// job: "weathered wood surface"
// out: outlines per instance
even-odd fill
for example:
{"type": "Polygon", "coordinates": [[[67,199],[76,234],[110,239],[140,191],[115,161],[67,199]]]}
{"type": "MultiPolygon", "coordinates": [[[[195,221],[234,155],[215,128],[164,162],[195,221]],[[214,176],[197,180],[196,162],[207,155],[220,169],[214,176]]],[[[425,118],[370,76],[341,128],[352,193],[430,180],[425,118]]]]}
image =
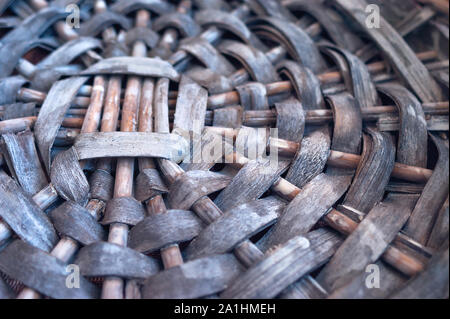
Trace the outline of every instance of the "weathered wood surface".
{"type": "Polygon", "coordinates": [[[158,262],[152,258],[144,255],[132,249],[105,242],[99,242],[85,247],[80,250],[74,263],[80,267],[81,274],[88,277],[101,277],[114,276],[131,279],[145,279],[159,272],[160,267],[158,262]]]}
{"type": "Polygon", "coordinates": [[[295,142],[302,142],[305,126],[305,113],[302,104],[296,99],[292,98],[275,104],[276,109],[278,114],[277,119],[278,136],[279,138],[295,142]]]}
{"type": "Polygon", "coordinates": [[[19,237],[29,244],[45,251],[52,249],[58,239],[56,232],[52,224],[48,218],[32,199],[31,195],[26,192],[12,179],[4,172],[0,170],[0,204],[2,208],[0,211],[0,216],[19,237]]]}
{"type": "Polygon", "coordinates": [[[17,134],[6,134],[2,135],[3,141],[5,145],[5,152],[3,153],[10,171],[25,191],[32,195],[36,194],[44,188],[48,183],[47,178],[40,162],[35,145],[34,135],[29,131],[17,134]]]}
{"type": "Polygon", "coordinates": [[[236,245],[258,233],[273,224],[284,209],[286,204],[279,199],[274,197],[253,201],[236,207],[227,212],[201,232],[197,238],[189,245],[186,251],[187,258],[190,260],[213,254],[217,254],[226,253],[232,250],[236,245]]]}
{"type": "Polygon", "coordinates": [[[432,176],[425,187],[419,200],[410,217],[404,232],[422,244],[426,244],[428,240],[437,217],[441,208],[448,196],[449,188],[449,151],[448,140],[444,140],[437,136],[431,135],[431,137],[439,152],[439,159],[432,176]]]}
{"type": "Polygon", "coordinates": [[[334,253],[341,242],[339,236],[334,233],[323,229],[312,232],[304,237],[298,236],[293,238],[273,252],[266,255],[265,259],[248,270],[242,275],[237,278],[221,295],[222,298],[251,299],[266,299],[275,297],[285,288],[301,277],[316,269],[326,262],[334,253]]]}
{"type": "Polygon", "coordinates": [[[187,210],[191,208],[193,204],[203,197],[224,189],[230,184],[231,180],[230,178],[224,175],[212,172],[195,170],[187,172],[178,178],[170,187],[168,198],[169,206],[175,209],[187,210]],[[201,188],[197,186],[201,184],[201,188]]]}
{"type": "Polygon", "coordinates": [[[281,215],[278,221],[275,225],[273,231],[262,245],[263,249],[266,250],[273,246],[286,243],[289,240],[294,237],[307,234],[313,227],[344,194],[351,181],[351,176],[346,175],[340,176],[336,176],[325,174],[320,174],[310,182],[302,188],[301,192],[296,196],[294,200],[290,202],[286,209],[281,215]]]}
{"type": "Polygon", "coordinates": [[[175,134],[148,133],[136,132],[113,132],[111,133],[87,133],[79,135],[74,144],[74,148],[80,160],[100,158],[140,157],[163,158],[179,162],[183,160],[187,153],[189,145],[185,139],[175,134]]]}
{"type": "Polygon", "coordinates": [[[129,235],[129,247],[143,253],[150,253],[173,244],[176,244],[189,241],[197,236],[206,225],[191,211],[174,210],[170,210],[164,214],[153,215],[149,216],[132,228],[129,235]]]}
{"type": "Polygon", "coordinates": [[[303,29],[291,22],[282,19],[271,17],[262,17],[250,21],[250,28],[256,32],[260,30],[268,31],[273,36],[270,36],[271,39],[281,43],[295,60],[311,70],[317,74],[325,71],[326,65],[314,42],[310,37],[303,29]]]}
{"type": "Polygon", "coordinates": [[[259,50],[236,41],[227,40],[220,43],[219,49],[223,54],[230,55],[236,59],[244,66],[251,76],[253,80],[263,83],[268,83],[277,81],[279,78],[273,66],[264,53],[259,50]]]}
{"type": "Polygon", "coordinates": [[[138,57],[114,57],[112,58],[104,59],[80,73],[86,75],[108,74],[121,75],[133,75],[147,77],[155,77],[159,78],[161,77],[168,78],[175,81],[178,81],[180,76],[176,70],[167,62],[159,59],[138,57]]]}
{"type": "Polygon", "coordinates": [[[89,188],[89,183],[80,165],[78,156],[75,149],[73,147],[68,150],[60,153],[56,156],[51,168],[50,177],[51,181],[58,193],[62,198],[76,202],[83,205],[85,204],[88,198],[89,188]]]}
{"type": "Polygon", "coordinates": [[[107,202],[105,210],[105,215],[101,223],[104,225],[109,225],[117,223],[120,223],[128,225],[135,226],[145,218],[146,213],[144,208],[142,204],[132,197],[117,197],[119,198],[114,198],[107,202]]]}
{"type": "Polygon", "coordinates": [[[216,205],[223,211],[226,211],[243,203],[260,198],[273,184],[287,167],[287,162],[272,162],[269,160],[261,160],[259,161],[252,161],[244,166],[232,181],[218,196],[215,201],[216,205]]]}
{"type": "Polygon", "coordinates": [[[15,279],[47,296],[58,299],[91,299],[98,298],[99,294],[98,288],[83,277],[80,277],[80,289],[70,289],[66,284],[67,275],[69,274],[66,270],[66,264],[55,257],[48,254],[37,248],[31,246],[20,240],[16,240],[0,252],[0,270],[10,277],[15,279]],[[21,266],[17,268],[17,261],[20,261],[21,266]]]}
{"type": "Polygon", "coordinates": [[[201,29],[195,20],[189,15],[176,12],[166,14],[159,17],[153,22],[152,29],[157,32],[161,31],[168,28],[174,28],[181,33],[183,37],[194,37],[198,35],[201,31],[201,29]]]}
{"type": "Polygon", "coordinates": [[[412,89],[421,99],[424,102],[436,101],[441,99],[442,95],[436,83],[422,63],[417,58],[412,50],[405,41],[387,21],[382,16],[380,19],[380,28],[367,28],[365,23],[366,19],[365,9],[368,3],[364,0],[334,0],[333,2],[358,24],[363,32],[367,33],[379,48],[390,61],[393,67],[399,75],[412,89]]]}
{"type": "Polygon", "coordinates": [[[191,299],[205,297],[219,292],[223,290],[243,271],[242,267],[233,255],[215,255],[204,258],[195,260],[184,264],[180,266],[163,271],[147,279],[142,290],[142,297],[145,299],[191,299]]]}
{"type": "Polygon", "coordinates": [[[55,228],[61,235],[70,237],[84,245],[89,245],[106,239],[106,232],[97,221],[95,218],[90,215],[89,211],[75,203],[67,201],[56,209],[50,212],[49,216],[55,228]]]}
{"type": "Polygon", "coordinates": [[[59,81],[54,84],[48,94],[42,107],[34,128],[35,135],[41,156],[42,156],[46,170],[50,173],[51,159],[51,150],[58,131],[61,126],[64,116],[69,108],[73,99],[81,87],[88,79],[88,77],[73,77],[68,79],[59,81]]]}
{"type": "Polygon", "coordinates": [[[376,261],[386,249],[389,244],[395,237],[402,228],[409,217],[411,211],[417,199],[415,195],[408,197],[405,195],[396,196],[392,195],[374,208],[345,241],[339,248],[331,260],[321,272],[317,280],[329,291],[333,291],[338,288],[349,282],[352,277],[357,273],[365,269],[366,266],[376,261]]]}

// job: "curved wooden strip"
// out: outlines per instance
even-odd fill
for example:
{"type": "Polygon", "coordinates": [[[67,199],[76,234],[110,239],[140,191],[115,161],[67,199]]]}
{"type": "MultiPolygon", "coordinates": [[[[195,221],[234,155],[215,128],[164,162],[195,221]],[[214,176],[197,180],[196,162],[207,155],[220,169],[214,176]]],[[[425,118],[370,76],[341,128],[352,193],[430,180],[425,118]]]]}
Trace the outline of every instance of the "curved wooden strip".
{"type": "Polygon", "coordinates": [[[193,213],[191,211],[175,210],[169,210],[166,214],[154,215],[147,217],[142,221],[133,227],[129,235],[129,247],[140,252],[147,254],[168,246],[172,244],[176,244],[189,241],[196,237],[205,226],[203,222],[193,213]]]}
{"type": "Polygon", "coordinates": [[[235,70],[231,63],[226,59],[206,40],[202,38],[197,37],[192,39],[187,39],[182,42],[179,49],[187,52],[192,55],[197,59],[204,65],[216,73],[227,76],[231,75],[235,70]]]}
{"type": "Polygon", "coordinates": [[[213,121],[213,126],[220,127],[234,128],[239,129],[243,124],[243,108],[237,104],[236,106],[232,106],[218,109],[214,110],[213,121]]]}
{"type": "Polygon", "coordinates": [[[247,3],[258,16],[266,16],[275,17],[279,19],[292,21],[296,19],[294,17],[278,0],[251,0],[247,3]]]}
{"type": "Polygon", "coordinates": [[[79,164],[79,160],[75,148],[70,148],[69,150],[59,153],[56,157],[51,168],[50,177],[52,183],[60,196],[66,200],[74,201],[82,205],[86,204],[89,196],[89,184],[83,171],[79,164]]]}
{"type": "Polygon", "coordinates": [[[322,94],[320,81],[319,80],[310,69],[302,66],[298,63],[289,60],[285,60],[278,65],[277,69],[280,73],[280,75],[288,77],[294,88],[299,99],[306,110],[326,109],[324,99],[322,94]]]}
{"type": "Polygon", "coordinates": [[[284,101],[274,104],[278,114],[277,118],[278,138],[299,143],[302,141],[305,128],[305,123],[306,119],[302,104],[298,100],[294,98],[290,98],[284,101]]]}
{"type": "Polygon", "coordinates": [[[330,136],[327,128],[319,129],[302,139],[300,149],[297,153],[286,176],[286,180],[300,188],[301,188],[318,175],[324,171],[330,152],[331,143],[330,136]]]}
{"type": "Polygon", "coordinates": [[[0,116],[0,120],[3,121],[15,119],[18,119],[26,117],[31,117],[36,116],[37,111],[36,108],[36,104],[34,103],[13,103],[15,104],[11,104],[3,105],[4,110],[0,116]]]}
{"type": "Polygon", "coordinates": [[[403,164],[413,166],[426,168],[427,164],[428,131],[424,112],[421,104],[411,92],[402,86],[393,83],[378,86],[379,90],[391,98],[399,109],[400,123],[399,137],[397,151],[397,161],[403,164]]]}
{"type": "Polygon", "coordinates": [[[67,42],[54,51],[39,63],[36,66],[39,68],[52,67],[61,65],[65,65],[73,61],[77,57],[90,50],[103,47],[101,41],[95,38],[89,37],[80,37],[73,40],[67,42]]]}
{"type": "Polygon", "coordinates": [[[146,169],[141,171],[136,179],[135,197],[138,201],[143,202],[148,200],[159,194],[167,193],[168,189],[165,184],[158,170],[156,169],[146,169]]]}
{"type": "Polygon", "coordinates": [[[382,200],[392,172],[395,164],[395,148],[391,136],[385,133],[380,133],[372,129],[368,129],[369,136],[364,136],[364,148],[361,161],[358,166],[355,177],[344,201],[344,205],[363,213],[366,214],[378,203],[382,200]]]}
{"type": "Polygon", "coordinates": [[[105,242],[100,242],[82,248],[79,252],[74,263],[80,267],[81,274],[88,277],[102,277],[113,276],[130,279],[145,279],[155,274],[159,271],[160,267],[157,261],[150,257],[148,257],[129,248],[105,242]]]}
{"type": "Polygon", "coordinates": [[[200,85],[208,90],[209,94],[218,94],[228,92],[233,90],[233,84],[229,78],[221,74],[215,72],[208,68],[198,66],[194,66],[185,72],[185,75],[189,77],[200,85]]]}
{"type": "Polygon", "coordinates": [[[317,74],[325,71],[327,67],[314,42],[307,33],[294,23],[281,19],[266,17],[259,17],[250,21],[250,28],[256,32],[260,29],[264,30],[268,29],[269,33],[274,28],[272,39],[282,43],[287,49],[290,55],[297,61],[317,74]]]}
{"type": "Polygon", "coordinates": [[[232,56],[240,62],[252,76],[253,80],[264,84],[279,81],[279,78],[273,66],[264,53],[261,51],[237,41],[225,40],[219,46],[219,50],[224,54],[232,56]]]}
{"type": "Polygon", "coordinates": [[[168,202],[170,207],[175,209],[188,210],[201,198],[203,197],[221,190],[228,186],[232,182],[230,178],[224,175],[212,172],[199,170],[195,171],[190,171],[177,178],[177,180],[171,185],[168,198],[168,202]],[[201,187],[197,186],[201,185],[201,187]]]}
{"type": "Polygon", "coordinates": [[[405,224],[417,199],[416,195],[391,195],[384,201],[373,208],[367,216],[358,226],[339,248],[331,260],[319,275],[318,280],[327,291],[333,291],[348,283],[358,272],[365,270],[366,266],[378,260],[395,237],[405,224]]]}
{"type": "Polygon", "coordinates": [[[140,157],[160,158],[167,159],[177,162],[182,161],[187,154],[189,146],[187,141],[180,136],[175,134],[155,133],[129,132],[114,132],[110,133],[87,133],[79,135],[74,144],[74,147],[78,156],[79,160],[102,158],[140,157]]]}
{"type": "Polygon", "coordinates": [[[12,299],[16,296],[15,295],[13,291],[4,280],[0,277],[0,299],[12,299]]]}
{"type": "Polygon", "coordinates": [[[333,2],[351,18],[359,24],[360,30],[364,32],[376,43],[379,48],[390,61],[392,66],[400,76],[412,89],[423,102],[436,102],[442,100],[442,92],[426,68],[402,37],[398,33],[383,17],[380,17],[380,28],[367,28],[366,23],[367,17],[365,11],[368,3],[364,0],[333,0],[333,2]]]}
{"type": "Polygon", "coordinates": [[[157,46],[159,39],[159,35],[152,30],[148,28],[144,27],[134,27],[134,28],[128,31],[126,35],[125,42],[128,47],[132,47],[133,44],[137,41],[143,41],[149,48],[153,48],[157,46]]]}
{"type": "Polygon", "coordinates": [[[191,299],[205,297],[219,292],[225,289],[243,270],[242,266],[233,255],[217,255],[195,260],[184,264],[180,266],[163,271],[151,277],[146,281],[142,290],[142,295],[143,299],[191,299]]]}
{"type": "Polygon", "coordinates": [[[27,18],[17,27],[2,38],[0,44],[0,78],[8,76],[12,73],[19,59],[30,49],[38,45],[42,40],[38,39],[41,34],[53,24],[68,15],[62,9],[56,8],[45,8],[27,18]]]}
{"type": "Polygon", "coordinates": [[[0,3],[0,15],[4,13],[3,12],[16,0],[1,0],[0,3]]]}
{"type": "Polygon", "coordinates": [[[16,103],[17,95],[19,90],[24,84],[29,81],[21,76],[10,76],[12,77],[0,78],[0,105],[16,103]]]}
{"type": "Polygon", "coordinates": [[[353,97],[350,94],[344,93],[338,95],[328,96],[327,99],[333,110],[334,120],[334,130],[332,144],[332,150],[354,154],[361,154],[359,152],[362,139],[362,118],[361,111],[353,97]]]}
{"type": "Polygon", "coordinates": [[[145,210],[143,206],[140,202],[135,199],[131,197],[121,197],[119,198],[114,198],[107,202],[105,210],[105,215],[101,223],[103,225],[110,225],[116,223],[120,223],[132,226],[136,225],[144,219],[146,214],[145,210]]]}
{"type": "Polygon", "coordinates": [[[30,195],[26,193],[19,185],[4,172],[0,170],[0,216],[11,228],[18,236],[26,242],[44,251],[48,251],[54,247],[58,239],[57,235],[49,219],[33,200],[30,195]]]}
{"type": "Polygon", "coordinates": [[[94,217],[93,218],[85,208],[73,202],[68,201],[50,212],[49,216],[57,231],[62,235],[70,237],[84,245],[89,245],[97,242],[106,240],[106,232],[94,217]]]}
{"type": "Polygon", "coordinates": [[[126,30],[131,29],[132,25],[130,20],[124,16],[111,11],[106,11],[93,15],[88,21],[84,21],[79,30],[79,34],[82,36],[89,36],[94,37],[104,30],[116,24],[120,25],[122,29],[126,30]]]}
{"type": "Polygon", "coordinates": [[[137,10],[142,9],[148,10],[156,13],[160,15],[169,13],[174,10],[174,6],[166,1],[156,0],[119,0],[112,4],[110,7],[111,10],[123,15],[127,15],[132,12],[137,10]]]}
{"type": "Polygon", "coordinates": [[[335,10],[329,6],[324,4],[324,1],[294,0],[288,0],[283,3],[289,10],[301,11],[310,15],[320,23],[321,27],[325,29],[326,32],[332,40],[335,43],[340,47],[346,47],[350,52],[354,52],[363,47],[364,43],[351,29],[346,20],[335,10]]]}
{"type": "Polygon", "coordinates": [[[2,137],[4,144],[4,150],[3,155],[6,160],[10,171],[25,191],[32,195],[36,194],[47,186],[48,182],[44,171],[42,167],[36,150],[34,136],[29,130],[18,134],[3,134],[2,137]]]}
{"type": "Polygon", "coordinates": [[[215,201],[216,205],[223,211],[226,211],[241,204],[260,198],[273,184],[286,169],[288,164],[287,162],[281,161],[277,163],[273,163],[269,160],[259,160],[257,161],[251,161],[242,168],[232,181],[218,196],[215,201]]]}
{"type": "Polygon", "coordinates": [[[106,202],[110,200],[113,196],[113,193],[115,181],[112,175],[108,172],[104,170],[95,170],[92,174],[89,181],[90,189],[91,199],[97,199],[106,202]]]}
{"type": "Polygon", "coordinates": [[[355,275],[349,283],[336,290],[329,295],[327,299],[385,299],[404,285],[407,280],[403,275],[390,266],[379,260],[375,265],[379,267],[380,273],[380,289],[371,289],[367,287],[366,282],[368,274],[365,270],[355,275]]]}
{"type": "Polygon", "coordinates": [[[57,299],[93,299],[99,297],[99,289],[84,278],[80,276],[80,288],[74,289],[69,288],[66,284],[67,277],[71,272],[67,270],[67,264],[37,248],[31,246],[20,240],[16,240],[4,249],[0,254],[0,270],[10,277],[15,279],[27,286],[47,296],[57,299]],[[16,266],[20,263],[20,267],[16,266]]]}
{"type": "Polygon", "coordinates": [[[110,74],[129,75],[134,75],[146,77],[168,78],[174,81],[178,81],[180,76],[176,70],[167,62],[156,58],[136,57],[114,57],[102,60],[80,73],[86,75],[110,74]]]}
{"type": "Polygon", "coordinates": [[[329,210],[345,193],[351,181],[351,176],[346,175],[338,176],[324,174],[320,174],[310,182],[304,186],[302,190],[287,207],[280,217],[272,232],[263,244],[263,249],[266,250],[276,245],[283,244],[295,237],[308,233],[313,227],[329,210]]]}
{"type": "Polygon", "coordinates": [[[444,203],[448,196],[449,188],[449,149],[448,140],[444,140],[437,136],[431,135],[432,140],[437,147],[439,152],[439,159],[432,176],[426,185],[418,202],[405,228],[405,233],[420,243],[425,245],[428,240],[440,209],[444,203]]]}
{"type": "Polygon", "coordinates": [[[274,223],[286,205],[284,202],[274,197],[253,201],[236,207],[227,212],[217,220],[201,231],[198,237],[191,242],[186,251],[187,260],[195,259],[214,254],[219,254],[226,253],[232,250],[236,245],[258,233],[274,223]]]}
{"type": "Polygon", "coordinates": [[[199,26],[189,15],[176,12],[172,13],[166,14],[160,17],[153,22],[152,27],[154,31],[161,33],[162,30],[169,28],[174,28],[179,31],[184,38],[193,37],[197,36],[201,32],[201,28],[199,26]]]}
{"type": "Polygon", "coordinates": [[[50,152],[65,115],[70,106],[72,101],[81,87],[88,79],[88,77],[73,77],[71,78],[59,81],[54,84],[48,94],[42,106],[34,128],[36,138],[39,150],[43,160],[47,172],[50,172],[51,160],[50,152]]]}
{"type": "Polygon", "coordinates": [[[208,92],[195,82],[186,76],[183,75],[180,80],[174,122],[174,131],[178,131],[182,135],[189,132],[202,132],[204,127],[207,107],[208,99],[208,92]]]}
{"type": "Polygon", "coordinates": [[[449,218],[450,220],[449,211],[449,197],[446,201],[440,211],[435,224],[431,233],[430,238],[426,246],[434,250],[438,249],[445,244],[449,242],[449,218]]]}
{"type": "Polygon", "coordinates": [[[372,107],[379,104],[379,100],[377,92],[370,73],[365,63],[356,56],[345,50],[333,45],[326,44],[321,46],[321,49],[332,57],[338,66],[342,75],[343,75],[344,81],[348,91],[350,91],[355,98],[360,108],[365,108],[372,107]]]}
{"type": "Polygon", "coordinates": [[[224,29],[232,33],[245,42],[249,45],[261,50],[265,51],[266,47],[248,28],[238,17],[228,12],[223,11],[219,10],[210,9],[197,12],[195,16],[196,21],[203,27],[215,26],[220,29],[224,29]]]}
{"type": "Polygon", "coordinates": [[[243,106],[245,110],[266,110],[270,109],[269,104],[266,87],[264,84],[256,82],[250,82],[236,87],[236,91],[239,93],[241,105],[243,106]]]}
{"type": "Polygon", "coordinates": [[[294,237],[282,246],[266,256],[263,260],[252,267],[234,281],[231,284],[221,295],[222,298],[228,299],[232,298],[237,299],[266,299],[273,298],[298,279],[316,269],[326,262],[335,252],[339,245],[342,241],[336,233],[324,229],[320,229],[311,233],[304,237],[300,236],[294,237]]]}

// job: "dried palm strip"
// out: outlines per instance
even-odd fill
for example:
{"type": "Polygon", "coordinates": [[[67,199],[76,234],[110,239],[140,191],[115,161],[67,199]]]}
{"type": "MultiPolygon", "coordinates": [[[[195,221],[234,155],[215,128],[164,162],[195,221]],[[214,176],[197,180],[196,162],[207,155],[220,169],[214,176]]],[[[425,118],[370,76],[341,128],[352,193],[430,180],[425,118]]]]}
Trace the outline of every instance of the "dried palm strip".
{"type": "Polygon", "coordinates": [[[364,11],[367,6],[367,2],[363,0],[335,0],[332,2],[341,9],[350,17],[359,24],[361,30],[367,33],[376,43],[379,48],[388,58],[399,75],[412,89],[423,102],[427,102],[436,101],[442,98],[442,93],[436,83],[422,63],[418,60],[414,53],[405,41],[382,16],[380,20],[381,23],[380,28],[367,28],[365,23],[366,19],[366,15],[364,11]]]}
{"type": "Polygon", "coordinates": [[[34,246],[45,251],[49,251],[54,245],[58,238],[56,233],[50,221],[39,206],[33,200],[30,195],[26,192],[12,179],[5,173],[1,170],[0,175],[0,200],[2,208],[0,213],[3,220],[21,239],[34,246]]]}
{"type": "Polygon", "coordinates": [[[43,170],[36,150],[34,137],[32,133],[26,130],[25,132],[17,134],[5,134],[1,136],[5,145],[5,158],[9,168],[14,177],[19,183],[25,191],[32,195],[36,194],[45,187],[48,183],[44,170],[43,170]]]}
{"type": "Polygon", "coordinates": [[[439,152],[439,158],[432,176],[428,182],[416,206],[413,211],[404,232],[421,244],[426,244],[429,239],[432,229],[440,210],[448,196],[449,186],[449,172],[448,168],[449,164],[449,151],[448,140],[445,140],[435,135],[430,135],[439,152]]]}
{"type": "Polygon", "coordinates": [[[414,95],[405,88],[396,84],[380,85],[379,87],[380,91],[384,93],[392,99],[393,99],[399,110],[400,124],[399,137],[397,153],[397,158],[398,162],[408,165],[420,167],[426,167],[427,163],[427,153],[426,151],[428,143],[428,133],[425,119],[425,115],[421,104],[414,95]]]}
{"type": "Polygon", "coordinates": [[[18,280],[28,286],[42,291],[46,295],[58,299],[68,299],[72,298],[79,299],[90,299],[97,298],[99,294],[98,288],[83,277],[80,278],[80,289],[70,289],[66,284],[67,275],[66,268],[66,263],[51,255],[20,240],[16,240],[5,248],[0,254],[0,269],[9,276],[18,280]],[[17,267],[17,261],[21,261],[21,267],[17,267]]]}
{"type": "Polygon", "coordinates": [[[56,82],[52,87],[42,107],[35,125],[35,134],[39,150],[44,162],[47,172],[50,172],[51,161],[50,154],[51,149],[65,114],[70,106],[71,102],[81,87],[88,79],[88,77],[74,77],[68,79],[56,82]]]}
{"type": "Polygon", "coordinates": [[[18,92],[21,87],[28,81],[21,76],[10,76],[12,77],[0,78],[0,105],[10,104],[17,103],[16,99],[18,98],[18,92]]]}
{"type": "Polygon", "coordinates": [[[328,299],[385,299],[400,288],[404,286],[407,280],[407,278],[397,271],[382,261],[379,261],[374,264],[379,267],[380,273],[380,289],[369,289],[366,284],[368,274],[365,270],[355,275],[353,279],[347,284],[331,293],[328,297],[328,299]]]}
{"type": "Polygon", "coordinates": [[[235,280],[230,285],[221,295],[222,298],[249,299],[266,299],[273,298],[278,295],[281,291],[304,275],[316,269],[326,262],[335,252],[341,243],[339,235],[324,229],[320,229],[305,236],[306,237],[298,236],[293,238],[270,254],[266,255],[262,261],[256,264],[235,280]]]}
{"type": "Polygon", "coordinates": [[[80,27],[79,32],[80,36],[84,37],[88,36],[93,37],[97,36],[99,33],[113,25],[118,24],[123,30],[127,30],[131,28],[131,23],[129,19],[124,16],[111,11],[104,11],[95,14],[88,20],[83,22],[82,26],[80,27]]]}
{"type": "MultiPolygon", "coordinates": [[[[31,70],[26,71],[32,83],[32,88],[41,91],[48,91],[53,83],[60,79],[61,74],[54,69],[59,66],[65,66],[79,56],[86,54],[88,51],[102,47],[101,43],[98,39],[86,37],[80,37],[66,43],[54,51],[36,66],[32,66],[31,70]]],[[[21,71],[18,65],[19,72],[21,71]]]]}
{"type": "Polygon", "coordinates": [[[97,242],[81,249],[74,262],[80,267],[81,274],[88,277],[108,277],[112,276],[130,279],[144,279],[156,274],[160,269],[158,262],[154,259],[144,255],[132,249],[111,243],[103,242],[97,242]]]}
{"type": "Polygon", "coordinates": [[[82,75],[108,74],[121,75],[125,74],[146,77],[165,77],[175,81],[179,80],[180,76],[176,70],[167,62],[159,59],[132,56],[134,57],[116,57],[105,59],[93,65],[81,73],[82,75]]]}
{"type": "Polygon", "coordinates": [[[380,133],[371,129],[367,129],[369,135],[364,135],[364,147],[362,155],[362,159],[357,169],[355,177],[340,209],[360,217],[364,217],[374,206],[382,200],[394,166],[395,160],[395,148],[392,140],[390,136],[384,133],[380,133]]]}
{"type": "Polygon", "coordinates": [[[35,116],[36,114],[36,104],[34,103],[13,103],[15,104],[10,104],[2,106],[0,106],[0,120],[2,121],[6,120],[26,117],[35,116]]]}
{"type": "Polygon", "coordinates": [[[51,25],[67,16],[67,14],[60,8],[48,8],[32,15],[23,21],[19,26],[2,38],[2,42],[0,46],[0,52],[1,56],[0,65],[0,77],[6,77],[11,74],[22,55],[27,52],[30,46],[32,47],[34,42],[38,41],[38,37],[51,25]]]}
{"type": "Polygon", "coordinates": [[[223,290],[243,271],[242,266],[233,255],[228,254],[224,255],[217,255],[195,260],[173,268],[160,272],[146,280],[142,289],[142,295],[143,299],[190,299],[199,298],[215,294],[223,290]]]}
{"type": "Polygon", "coordinates": [[[388,246],[403,227],[417,199],[416,194],[408,198],[404,195],[397,199],[395,195],[390,195],[388,198],[371,210],[367,216],[344,242],[339,248],[331,260],[320,273],[318,280],[328,291],[333,291],[347,283],[353,278],[354,274],[364,270],[368,264],[374,263],[385,251],[388,246]]]}
{"type": "Polygon", "coordinates": [[[159,17],[153,25],[153,28],[158,31],[162,31],[163,28],[168,27],[162,36],[158,46],[153,50],[152,55],[162,57],[160,58],[167,59],[172,54],[177,45],[179,33],[186,37],[195,37],[202,31],[196,23],[188,14],[192,6],[192,1],[188,0],[181,0],[174,13],[166,14],[159,17]]]}
{"type": "MultiPolygon", "coordinates": [[[[94,240],[104,238],[104,233],[96,221],[100,217],[100,212],[103,208],[103,203],[96,200],[91,200],[86,207],[86,209],[76,204],[71,204],[70,201],[63,205],[55,212],[51,215],[55,224],[58,225],[58,231],[64,236],[50,254],[63,262],[68,262],[76,252],[79,246],[78,241],[84,244],[89,243],[94,240]],[[71,224],[70,219],[75,215],[78,216],[71,224]]],[[[91,92],[91,102],[89,106],[85,120],[82,127],[82,132],[92,132],[98,129],[102,109],[104,93],[104,78],[98,76],[94,80],[94,86],[91,92]]],[[[75,154],[69,150],[62,158],[68,155],[73,155],[73,159],[62,171],[67,168],[71,171],[77,172],[75,176],[70,176],[69,179],[73,178],[76,188],[79,182],[82,186],[85,179],[84,174],[76,159],[75,154]]],[[[37,299],[41,297],[39,293],[30,288],[24,288],[17,297],[24,299],[37,299]]],[[[82,191],[70,189],[70,184],[68,192],[62,195],[67,199],[79,199],[84,204],[85,198],[82,191]],[[74,194],[77,197],[70,196],[74,194]]],[[[102,1],[96,1],[96,10],[103,10],[104,4],[102,1]]],[[[57,187],[60,191],[67,181],[63,179],[61,183],[57,183],[57,187]]],[[[105,109],[105,117],[110,114],[105,109]]],[[[86,189],[90,189],[88,183],[86,189]]]]}
{"type": "Polygon", "coordinates": [[[7,283],[1,278],[0,279],[0,298],[3,299],[11,299],[14,297],[14,293],[7,283]]]}
{"type": "Polygon", "coordinates": [[[311,16],[320,23],[321,26],[335,43],[340,47],[346,48],[351,52],[356,52],[357,49],[361,48],[364,44],[360,37],[354,33],[340,14],[334,10],[323,1],[294,0],[286,0],[281,4],[291,11],[299,11],[304,12],[311,16]]]}
{"type": "MultiPolygon", "coordinates": [[[[232,91],[212,96],[209,98],[208,105],[212,109],[229,105],[234,105],[239,103],[239,96],[236,91],[232,91]]],[[[289,81],[278,82],[270,83],[266,84],[267,92],[268,96],[276,95],[283,93],[287,93],[294,89],[296,85],[292,85],[289,81]]],[[[317,76],[321,84],[327,84],[338,83],[343,80],[343,78],[340,72],[327,72],[329,73],[324,73],[317,76]]],[[[369,71],[372,75],[376,73],[384,70],[388,65],[384,62],[377,62],[367,65],[369,71]]],[[[419,54],[419,56],[426,57],[430,54],[434,57],[436,57],[436,52],[430,52],[424,52],[419,54]]]]}
{"type": "MultiPolygon", "coordinates": [[[[253,19],[249,22],[250,28],[256,32],[260,31],[268,30],[271,39],[276,39],[277,42],[281,42],[285,48],[296,61],[309,68],[316,74],[326,71],[326,65],[310,35],[296,24],[285,20],[273,17],[260,17],[253,19]]],[[[275,52],[275,48],[270,52],[275,52]]]]}

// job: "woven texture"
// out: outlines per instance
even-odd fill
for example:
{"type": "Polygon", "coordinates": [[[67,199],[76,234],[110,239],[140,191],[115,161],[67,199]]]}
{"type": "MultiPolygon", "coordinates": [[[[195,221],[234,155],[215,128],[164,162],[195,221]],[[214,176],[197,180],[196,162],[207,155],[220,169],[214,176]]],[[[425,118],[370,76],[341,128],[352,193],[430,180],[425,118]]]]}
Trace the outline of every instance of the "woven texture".
{"type": "Polygon", "coordinates": [[[235,298],[249,299],[448,298],[449,274],[449,135],[448,1],[286,0],[209,1],[173,0],[0,1],[0,298],[146,299],[235,298]]]}

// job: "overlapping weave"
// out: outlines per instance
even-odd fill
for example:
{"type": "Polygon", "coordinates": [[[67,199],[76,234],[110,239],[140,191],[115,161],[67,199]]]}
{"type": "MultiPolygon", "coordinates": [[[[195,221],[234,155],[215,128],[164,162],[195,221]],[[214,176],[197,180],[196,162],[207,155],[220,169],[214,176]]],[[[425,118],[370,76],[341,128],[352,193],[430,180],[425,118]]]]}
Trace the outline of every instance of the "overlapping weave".
{"type": "Polygon", "coordinates": [[[0,1],[0,298],[181,298],[272,298],[297,299],[348,298],[448,298],[449,276],[449,206],[448,1],[290,0],[203,1],[123,0],[0,1]]]}

